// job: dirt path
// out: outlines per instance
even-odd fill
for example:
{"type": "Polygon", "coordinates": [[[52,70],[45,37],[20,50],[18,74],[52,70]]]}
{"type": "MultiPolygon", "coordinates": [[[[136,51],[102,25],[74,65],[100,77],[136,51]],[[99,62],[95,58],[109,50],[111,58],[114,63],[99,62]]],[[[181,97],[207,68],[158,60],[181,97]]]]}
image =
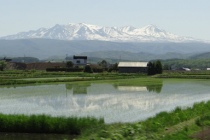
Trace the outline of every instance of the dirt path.
{"type": "Polygon", "coordinates": [[[210,128],[208,128],[208,129],[197,133],[189,137],[192,138],[196,138],[202,140],[210,140],[210,128]]]}
{"type": "Polygon", "coordinates": [[[194,124],[196,119],[200,118],[198,117],[192,119],[178,124],[168,128],[166,128],[164,133],[168,134],[169,133],[174,133],[181,130],[186,126],[189,126],[194,124]]]}
{"type": "Polygon", "coordinates": [[[29,78],[15,79],[18,80],[43,80],[56,79],[78,79],[87,78],[85,77],[50,77],[48,78],[29,78]]]}

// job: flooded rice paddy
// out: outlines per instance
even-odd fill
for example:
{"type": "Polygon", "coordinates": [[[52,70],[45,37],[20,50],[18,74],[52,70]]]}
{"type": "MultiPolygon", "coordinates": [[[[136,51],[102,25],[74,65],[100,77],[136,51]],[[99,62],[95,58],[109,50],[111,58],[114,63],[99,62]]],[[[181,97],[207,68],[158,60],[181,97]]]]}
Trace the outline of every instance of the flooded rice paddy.
{"type": "Polygon", "coordinates": [[[196,102],[206,101],[210,100],[210,81],[206,80],[186,80],[164,79],[127,79],[125,80],[97,82],[74,82],[62,84],[42,85],[30,85],[11,87],[0,86],[0,113],[7,114],[24,114],[28,115],[35,114],[47,114],[53,116],[76,116],[80,117],[91,116],[104,119],[106,123],[127,122],[134,122],[146,119],[162,111],[169,111],[174,109],[178,106],[185,107],[191,106],[196,102]]]}

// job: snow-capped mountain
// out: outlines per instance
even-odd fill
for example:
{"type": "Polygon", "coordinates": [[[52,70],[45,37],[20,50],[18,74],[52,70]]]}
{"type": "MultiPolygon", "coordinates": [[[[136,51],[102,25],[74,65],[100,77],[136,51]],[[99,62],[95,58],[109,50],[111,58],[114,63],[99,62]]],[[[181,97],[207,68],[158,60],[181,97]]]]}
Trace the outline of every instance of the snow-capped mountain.
{"type": "Polygon", "coordinates": [[[16,39],[37,38],[47,38],[51,39],[68,40],[98,40],[107,41],[126,42],[148,42],[152,41],[165,42],[184,42],[197,41],[201,41],[192,38],[182,37],[179,36],[165,31],[153,25],[148,25],[142,28],[135,28],[131,26],[119,27],[105,27],[94,25],[93,25],[82,23],[74,24],[76,23],[71,23],[67,25],[61,25],[57,24],[54,26],[50,28],[41,28],[35,31],[23,32],[13,35],[2,37],[0,39],[12,39],[10,40],[16,39]]]}

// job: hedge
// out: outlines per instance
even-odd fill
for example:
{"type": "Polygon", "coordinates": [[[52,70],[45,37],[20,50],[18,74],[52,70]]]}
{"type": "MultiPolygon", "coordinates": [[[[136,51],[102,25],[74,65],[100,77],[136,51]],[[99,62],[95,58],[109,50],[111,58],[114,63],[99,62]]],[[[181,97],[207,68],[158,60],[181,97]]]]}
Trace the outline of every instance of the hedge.
{"type": "Polygon", "coordinates": [[[46,68],[46,71],[49,72],[63,71],[70,72],[81,72],[85,70],[82,68],[46,68]]]}

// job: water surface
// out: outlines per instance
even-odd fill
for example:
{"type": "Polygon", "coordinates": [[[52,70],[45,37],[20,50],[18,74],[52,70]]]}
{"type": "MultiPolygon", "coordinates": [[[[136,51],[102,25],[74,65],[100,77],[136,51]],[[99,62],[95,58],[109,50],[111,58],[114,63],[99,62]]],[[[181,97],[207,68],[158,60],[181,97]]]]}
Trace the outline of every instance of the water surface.
{"type": "Polygon", "coordinates": [[[185,107],[192,106],[196,102],[206,101],[210,100],[210,81],[206,80],[185,80],[163,79],[164,80],[156,79],[126,79],[126,80],[103,82],[96,81],[96,82],[73,82],[64,84],[44,85],[17,86],[15,87],[0,87],[0,113],[9,114],[24,114],[28,115],[35,114],[47,114],[53,116],[76,116],[80,117],[91,116],[99,118],[99,117],[103,117],[106,123],[125,122],[134,122],[142,120],[155,115],[157,113],[163,111],[170,111],[178,106],[185,107]]]}

